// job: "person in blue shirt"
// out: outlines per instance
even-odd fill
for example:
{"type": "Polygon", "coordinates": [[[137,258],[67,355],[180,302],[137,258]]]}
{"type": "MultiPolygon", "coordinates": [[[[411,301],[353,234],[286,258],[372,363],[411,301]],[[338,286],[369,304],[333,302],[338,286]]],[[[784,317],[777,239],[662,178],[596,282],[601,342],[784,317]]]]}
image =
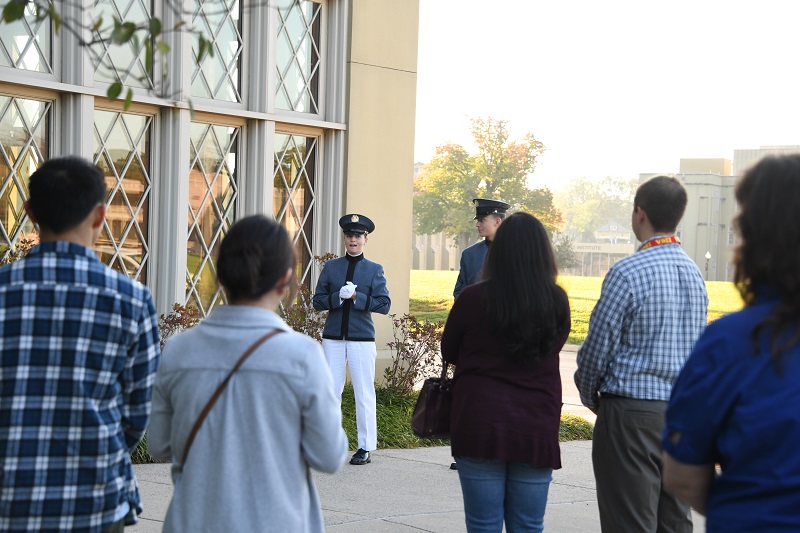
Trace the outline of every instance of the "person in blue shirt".
{"type": "Polygon", "coordinates": [[[326,262],[320,275],[313,298],[314,309],[328,311],[323,333],[322,345],[334,379],[334,389],[341,399],[348,365],[354,389],[358,438],[358,448],[349,463],[355,465],[364,465],[371,462],[370,452],[377,448],[376,398],[374,385],[376,356],[375,333],[372,313],[388,314],[391,303],[383,267],[379,264],[365,259],[363,251],[369,236],[375,229],[375,225],[368,217],[358,214],[347,214],[340,218],[339,224],[343,231],[346,255],[326,262]]]}
{"type": "Polygon", "coordinates": [[[664,451],[664,486],[706,517],[707,532],[800,532],[800,380],[800,208],[800,154],[765,158],[745,173],[735,188],[740,211],[734,223],[741,239],[734,253],[735,281],[746,307],[712,322],[697,343],[674,388],[667,412],[662,444],[664,451]]]}
{"type": "Polygon", "coordinates": [[[483,239],[465,249],[461,254],[459,273],[453,292],[454,299],[468,286],[476,283],[481,280],[481,276],[489,248],[496,232],[503,220],[507,210],[511,207],[508,203],[496,200],[476,198],[472,200],[476,210],[474,218],[479,235],[483,239]]]}
{"type": "Polygon", "coordinates": [[[23,258],[0,270],[0,516],[0,532],[21,531],[121,532],[126,524],[135,523],[142,506],[130,455],[144,435],[151,413],[152,387],[160,357],[158,329],[155,307],[148,288],[103,264],[92,249],[104,226],[106,191],[105,177],[101,169],[80,157],[66,157],[47,160],[30,177],[26,211],[38,226],[40,242],[23,258]]]}
{"type": "Polygon", "coordinates": [[[702,273],[682,249],[675,231],[687,205],[687,194],[682,184],[674,177],[658,176],[640,185],[635,195],[632,216],[632,228],[641,245],[636,253],[614,264],[604,279],[601,295],[590,317],[588,334],[578,353],[575,380],[583,404],[598,415],[593,436],[592,454],[602,532],[607,533],[650,531],[687,533],[693,531],[689,507],[661,488],[661,436],[664,414],[674,382],[706,324],[708,300],[702,273]]]}

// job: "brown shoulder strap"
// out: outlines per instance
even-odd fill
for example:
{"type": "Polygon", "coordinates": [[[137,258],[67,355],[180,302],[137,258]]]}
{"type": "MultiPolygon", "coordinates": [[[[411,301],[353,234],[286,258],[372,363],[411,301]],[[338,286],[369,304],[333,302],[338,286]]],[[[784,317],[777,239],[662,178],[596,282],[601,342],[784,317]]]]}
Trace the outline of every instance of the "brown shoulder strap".
{"type": "Polygon", "coordinates": [[[226,377],[218,387],[198,417],[190,433],[185,446],[181,463],[181,466],[185,465],[190,450],[197,433],[203,422],[221,394],[227,385],[232,376],[249,356],[263,343],[273,336],[283,331],[276,329],[260,338],[251,345],[238,360],[226,377]]]}

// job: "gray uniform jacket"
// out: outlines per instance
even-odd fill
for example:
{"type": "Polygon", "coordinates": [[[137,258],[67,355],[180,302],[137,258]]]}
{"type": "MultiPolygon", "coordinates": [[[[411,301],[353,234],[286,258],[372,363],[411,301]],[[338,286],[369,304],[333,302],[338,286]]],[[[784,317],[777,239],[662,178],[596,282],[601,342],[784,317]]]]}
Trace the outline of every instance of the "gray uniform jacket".
{"type": "Polygon", "coordinates": [[[172,460],[174,492],[164,524],[164,532],[213,531],[323,532],[324,526],[319,499],[308,469],[332,473],[344,465],[349,444],[342,428],[338,396],[333,391],[332,378],[319,342],[291,330],[276,313],[252,306],[225,306],[215,308],[212,314],[195,327],[168,340],[156,378],[153,401],[153,414],[147,436],[149,452],[159,460],[172,460]],[[189,433],[202,409],[237,360],[256,339],[276,328],[283,331],[262,344],[243,364],[233,376],[196,435],[186,465],[179,465],[189,433]]]}
{"type": "Polygon", "coordinates": [[[463,251],[461,256],[459,273],[453,293],[454,297],[458,297],[461,291],[468,286],[476,283],[480,281],[485,261],[491,242],[484,239],[470,246],[463,251]]]}
{"type": "Polygon", "coordinates": [[[383,268],[380,264],[367,260],[362,254],[356,257],[346,256],[331,260],[326,263],[320,275],[313,298],[314,309],[329,311],[323,332],[323,338],[336,340],[375,341],[375,330],[371,313],[388,314],[391,303],[383,268]],[[340,301],[339,290],[350,280],[356,285],[356,300],[340,301]]]}

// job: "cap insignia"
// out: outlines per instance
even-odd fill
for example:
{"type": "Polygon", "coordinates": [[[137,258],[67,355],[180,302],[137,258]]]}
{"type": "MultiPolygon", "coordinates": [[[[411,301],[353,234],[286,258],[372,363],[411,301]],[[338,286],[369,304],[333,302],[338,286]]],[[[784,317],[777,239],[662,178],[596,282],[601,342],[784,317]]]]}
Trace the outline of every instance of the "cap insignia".
{"type": "Polygon", "coordinates": [[[355,215],[355,214],[351,216],[351,222],[355,222],[354,223],[359,221],[359,219],[358,215],[355,215]]]}

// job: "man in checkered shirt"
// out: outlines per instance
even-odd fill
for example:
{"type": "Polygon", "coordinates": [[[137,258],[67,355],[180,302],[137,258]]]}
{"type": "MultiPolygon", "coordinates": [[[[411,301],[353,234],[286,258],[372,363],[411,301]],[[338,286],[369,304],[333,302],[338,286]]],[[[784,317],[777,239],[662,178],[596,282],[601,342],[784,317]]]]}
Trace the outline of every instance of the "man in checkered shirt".
{"type": "Polygon", "coordinates": [[[30,197],[24,208],[38,225],[40,242],[26,257],[0,270],[0,531],[52,531],[119,532],[141,512],[138,489],[129,456],[145,432],[151,409],[151,392],[159,357],[157,317],[148,289],[103,265],[91,249],[104,227],[106,187],[102,170],[82,159],[71,157],[46,161],[30,178],[30,197]]]}
{"type": "Polygon", "coordinates": [[[664,415],[673,384],[705,326],[708,301],[704,281],[699,269],[682,249],[675,231],[687,205],[687,194],[682,184],[675,178],[658,176],[642,184],[635,193],[632,228],[641,245],[637,252],[613,265],[605,277],[601,296],[591,315],[587,337],[578,353],[575,380],[583,404],[597,414],[592,451],[602,532],[692,532],[690,508],[661,488],[661,434],[664,424],[664,415]]]}

